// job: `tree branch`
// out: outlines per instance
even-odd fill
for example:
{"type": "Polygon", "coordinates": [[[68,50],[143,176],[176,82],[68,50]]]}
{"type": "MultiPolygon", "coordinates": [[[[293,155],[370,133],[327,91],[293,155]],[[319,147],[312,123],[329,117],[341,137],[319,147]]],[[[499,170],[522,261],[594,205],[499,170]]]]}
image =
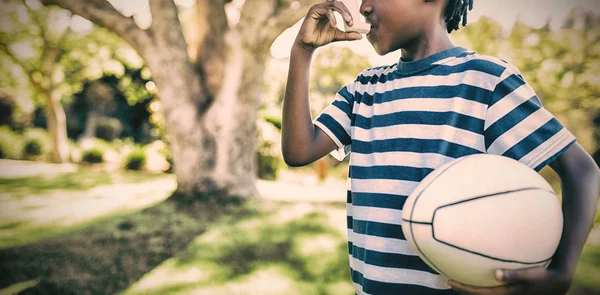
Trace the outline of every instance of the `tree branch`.
{"type": "Polygon", "coordinates": [[[284,31],[306,15],[309,7],[323,1],[321,0],[299,0],[295,1],[285,0],[266,0],[261,1],[255,0],[251,2],[248,0],[244,5],[241,15],[240,22],[240,26],[243,35],[251,34],[257,36],[247,44],[252,50],[259,51],[263,51],[268,50],[273,41],[284,31]],[[292,6],[293,2],[299,3],[292,6]]]}
{"type": "Polygon", "coordinates": [[[5,44],[0,43],[0,51],[6,54],[11,60],[14,63],[22,68],[32,86],[37,90],[41,92],[45,92],[45,89],[42,84],[34,79],[33,75],[33,71],[26,66],[21,60],[19,60],[5,44]]]}
{"type": "MultiPolygon", "coordinates": [[[[66,41],[68,36],[72,34],[72,29],[70,25],[60,37],[57,44],[62,44],[66,41]]],[[[67,52],[66,50],[61,49],[58,53],[54,58],[53,63],[55,64],[59,63],[62,58],[67,52]]]]}
{"type": "Polygon", "coordinates": [[[178,16],[178,10],[173,0],[149,0],[149,4],[152,17],[152,30],[159,36],[169,37],[168,38],[164,38],[166,42],[172,42],[181,43],[177,45],[185,45],[187,48],[187,44],[182,33],[182,28],[178,16]]]}
{"type": "Polygon", "coordinates": [[[85,1],[77,0],[40,0],[45,5],[56,5],[73,13],[81,16],[100,26],[105,28],[113,32],[122,38],[143,56],[152,51],[153,42],[151,35],[151,31],[143,30],[136,25],[132,17],[126,17],[121,14],[106,0],[89,0],[85,1]]]}
{"type": "Polygon", "coordinates": [[[296,0],[300,4],[297,6],[292,6],[291,1],[280,0],[277,6],[279,9],[276,10],[274,16],[273,15],[274,20],[267,24],[270,28],[266,31],[273,33],[265,37],[272,40],[271,42],[285,30],[293,25],[299,20],[306,15],[307,12],[310,7],[322,1],[320,0],[296,0]]]}
{"type": "Polygon", "coordinates": [[[226,56],[226,47],[225,36],[229,29],[226,12],[224,7],[227,0],[197,0],[196,7],[197,28],[199,33],[196,56],[197,66],[202,75],[206,89],[209,91],[210,97],[214,97],[222,87],[226,56]]]}

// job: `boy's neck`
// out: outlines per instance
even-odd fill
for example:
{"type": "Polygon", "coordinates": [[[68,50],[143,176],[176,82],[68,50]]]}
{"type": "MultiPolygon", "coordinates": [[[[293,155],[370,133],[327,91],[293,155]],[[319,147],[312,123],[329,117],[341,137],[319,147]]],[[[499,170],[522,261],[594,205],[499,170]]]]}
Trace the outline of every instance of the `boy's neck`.
{"type": "Polygon", "coordinates": [[[448,33],[444,31],[438,29],[433,31],[432,34],[423,36],[423,37],[413,42],[404,48],[401,49],[401,60],[407,62],[417,60],[451,48],[454,48],[455,46],[450,39],[448,33]]]}

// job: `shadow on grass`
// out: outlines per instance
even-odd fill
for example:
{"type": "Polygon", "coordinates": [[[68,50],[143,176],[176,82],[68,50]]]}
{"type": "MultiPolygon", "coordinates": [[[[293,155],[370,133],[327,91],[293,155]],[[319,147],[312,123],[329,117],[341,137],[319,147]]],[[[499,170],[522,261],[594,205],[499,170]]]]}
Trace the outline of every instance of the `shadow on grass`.
{"type": "Polygon", "coordinates": [[[200,236],[183,251],[125,292],[126,295],[143,294],[280,294],[352,294],[348,264],[348,254],[346,237],[338,230],[332,228],[327,215],[332,210],[340,210],[328,205],[318,205],[310,212],[294,217],[282,217],[293,205],[279,203],[273,211],[262,210],[261,214],[242,219],[228,217],[200,236]]]}
{"type": "Polygon", "coordinates": [[[136,213],[100,221],[82,229],[36,243],[24,246],[0,250],[0,290],[23,281],[38,280],[38,284],[18,294],[115,294],[125,289],[145,274],[186,247],[197,235],[205,231],[210,224],[222,216],[229,214],[238,216],[251,215],[241,203],[231,204],[219,204],[207,202],[184,208],[193,208],[194,214],[183,208],[171,198],[164,202],[136,213]]]}

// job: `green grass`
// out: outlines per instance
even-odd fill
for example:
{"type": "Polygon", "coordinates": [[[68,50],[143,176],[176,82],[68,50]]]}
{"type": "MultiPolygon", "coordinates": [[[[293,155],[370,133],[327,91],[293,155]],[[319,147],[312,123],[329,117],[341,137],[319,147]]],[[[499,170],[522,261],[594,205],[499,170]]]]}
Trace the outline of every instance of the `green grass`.
{"type": "MultiPolygon", "coordinates": [[[[0,294],[8,294],[32,287],[32,292],[61,294],[86,292],[96,294],[208,294],[213,295],[244,294],[353,294],[348,268],[347,244],[345,230],[345,207],[343,202],[328,204],[306,204],[290,202],[270,202],[248,201],[237,207],[215,206],[209,203],[198,204],[186,211],[176,207],[173,202],[166,201],[143,210],[119,212],[66,227],[53,224],[35,225],[30,220],[6,219],[0,221],[0,232],[14,232],[12,241],[0,235],[0,294]]],[[[77,173],[69,173],[51,177],[31,177],[0,180],[3,201],[26,201],[26,196],[49,193],[67,193],[77,195],[97,186],[124,183],[139,183],[163,177],[134,172],[122,172],[113,174],[83,170],[77,173]]],[[[587,245],[580,259],[571,295],[585,295],[600,294],[600,246],[587,245]]]]}
{"type": "MultiPolygon", "coordinates": [[[[574,286],[573,290],[579,294],[600,294],[600,245],[588,245],[585,246],[578,264],[574,282],[574,286]]],[[[569,294],[575,294],[573,291],[569,294]]]]}
{"type": "Polygon", "coordinates": [[[131,171],[110,173],[108,172],[100,172],[87,169],[79,169],[81,171],[48,176],[40,176],[13,178],[0,178],[0,190],[5,195],[9,195],[11,199],[18,198],[22,198],[31,195],[45,193],[55,191],[78,191],[90,189],[97,186],[124,183],[135,183],[144,181],[148,181],[164,176],[156,174],[149,174],[131,171]]]}
{"type": "MultiPolygon", "coordinates": [[[[24,245],[60,235],[68,232],[85,228],[97,221],[114,218],[132,211],[137,205],[133,204],[121,210],[117,208],[113,211],[97,214],[90,210],[88,201],[99,198],[93,193],[88,193],[87,190],[102,186],[122,184],[142,183],[171,176],[146,174],[139,172],[124,172],[112,173],[81,169],[80,172],[59,174],[55,175],[0,179],[0,187],[1,195],[0,204],[5,210],[0,211],[0,249],[24,245]],[[86,210],[90,215],[81,215],[77,221],[69,222],[62,222],[76,215],[59,207],[70,208],[75,214],[79,210],[86,210]],[[54,217],[45,218],[59,213],[55,210],[62,210],[60,214],[54,217]]],[[[130,202],[145,204],[132,192],[128,191],[126,196],[115,195],[116,201],[123,197],[137,197],[130,202]]],[[[94,192],[101,194],[102,190],[94,192]]],[[[163,197],[168,197],[168,191],[163,197]]],[[[139,197],[149,196],[145,194],[139,197]]]]}
{"type": "MultiPolygon", "coordinates": [[[[34,243],[16,248],[0,249],[0,274],[0,289],[28,280],[36,280],[40,281],[34,288],[45,294],[80,294],[83,290],[90,294],[113,294],[126,288],[165,260],[182,250],[194,237],[206,228],[207,220],[202,221],[191,218],[177,210],[171,202],[165,202],[138,212],[96,220],[69,232],[34,243]]],[[[211,209],[208,212],[218,215],[220,211],[211,209]]]]}
{"type": "MultiPolygon", "coordinates": [[[[149,294],[300,294],[353,294],[348,268],[347,242],[343,231],[333,226],[331,221],[336,217],[343,216],[346,211],[326,204],[306,206],[293,204],[277,203],[271,204],[271,209],[262,209],[254,202],[253,209],[255,213],[244,218],[235,215],[225,216],[208,231],[199,236],[183,251],[146,275],[122,294],[126,295],[149,294]]],[[[336,220],[338,225],[346,220],[336,220]]]]}

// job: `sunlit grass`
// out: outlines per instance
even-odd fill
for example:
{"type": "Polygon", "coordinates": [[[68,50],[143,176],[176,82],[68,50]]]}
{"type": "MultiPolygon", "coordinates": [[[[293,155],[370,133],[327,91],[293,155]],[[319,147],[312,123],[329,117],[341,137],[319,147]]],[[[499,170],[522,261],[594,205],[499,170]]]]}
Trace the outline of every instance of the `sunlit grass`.
{"type": "Polygon", "coordinates": [[[87,227],[92,222],[117,216],[152,205],[168,197],[173,187],[172,176],[164,175],[154,175],[137,172],[124,172],[112,173],[83,169],[76,173],[61,173],[41,176],[10,178],[0,178],[0,249],[28,244],[75,230],[87,227]],[[159,180],[167,180],[166,186],[149,191],[136,184],[153,182],[159,180]]]}
{"type": "Polygon", "coordinates": [[[123,172],[108,172],[96,171],[85,169],[79,169],[81,171],[61,174],[39,176],[10,178],[0,178],[0,191],[3,196],[0,201],[6,200],[8,195],[10,199],[21,198],[31,195],[52,191],[71,191],[86,190],[97,186],[124,183],[133,183],[152,180],[163,176],[162,175],[148,174],[144,173],[127,171],[123,172]]]}
{"type": "MultiPolygon", "coordinates": [[[[269,209],[260,209],[257,215],[241,219],[231,216],[225,218],[190,244],[187,249],[149,273],[123,294],[320,294],[352,294],[353,290],[349,280],[347,246],[346,238],[330,220],[329,215],[343,213],[344,210],[324,204],[307,206],[302,204],[277,203],[269,209]]],[[[344,218],[337,223],[345,223],[344,218]]]]}

